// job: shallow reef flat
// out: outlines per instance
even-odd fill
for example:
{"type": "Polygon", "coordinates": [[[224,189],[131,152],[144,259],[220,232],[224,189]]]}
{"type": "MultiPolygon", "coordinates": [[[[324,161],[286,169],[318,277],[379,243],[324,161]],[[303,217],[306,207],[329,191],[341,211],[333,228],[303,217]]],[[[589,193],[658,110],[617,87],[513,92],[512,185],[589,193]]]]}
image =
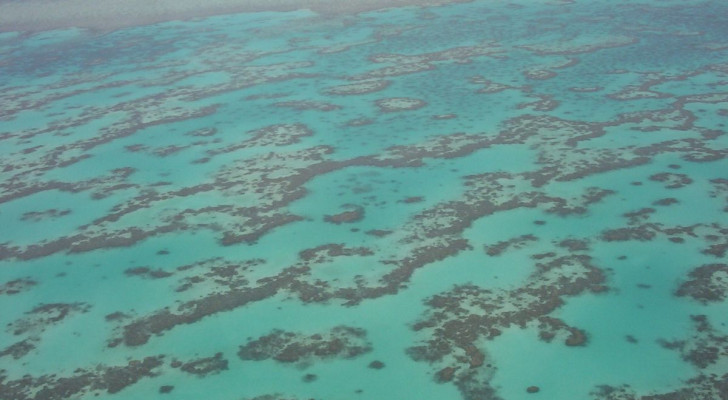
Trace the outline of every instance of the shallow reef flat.
{"type": "MultiPolygon", "coordinates": [[[[325,0],[304,4],[288,0],[270,4],[218,2],[159,13],[166,5],[122,18],[116,25],[103,22],[115,8],[4,23],[0,42],[0,400],[194,398],[245,400],[320,399],[576,399],[609,400],[728,399],[728,5],[715,1],[514,1],[356,2],[332,9],[325,0]],[[93,27],[74,18],[93,14],[93,27]]],[[[32,2],[0,1],[1,10],[38,6],[32,2]]]]}

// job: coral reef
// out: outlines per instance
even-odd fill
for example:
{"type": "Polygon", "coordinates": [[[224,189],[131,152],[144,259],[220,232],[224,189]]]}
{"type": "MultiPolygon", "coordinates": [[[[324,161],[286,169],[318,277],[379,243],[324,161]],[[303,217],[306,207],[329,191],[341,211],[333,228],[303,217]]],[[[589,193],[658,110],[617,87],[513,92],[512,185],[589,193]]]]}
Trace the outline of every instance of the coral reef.
{"type": "Polygon", "coordinates": [[[307,335],[299,333],[277,330],[241,346],[238,354],[241,359],[246,360],[259,361],[269,359],[273,359],[279,362],[288,363],[303,361],[312,358],[326,359],[331,358],[353,358],[371,351],[371,346],[366,339],[366,333],[363,329],[345,326],[337,326],[326,332],[307,335]]]}

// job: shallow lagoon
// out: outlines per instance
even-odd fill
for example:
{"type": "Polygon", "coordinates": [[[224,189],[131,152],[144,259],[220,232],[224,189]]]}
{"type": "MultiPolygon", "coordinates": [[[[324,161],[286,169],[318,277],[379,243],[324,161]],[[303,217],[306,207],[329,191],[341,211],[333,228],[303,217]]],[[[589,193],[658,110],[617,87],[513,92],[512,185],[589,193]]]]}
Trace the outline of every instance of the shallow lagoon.
{"type": "Polygon", "coordinates": [[[728,262],[728,134],[728,7],[719,2],[677,1],[610,2],[581,0],[573,2],[479,1],[322,17],[310,11],[243,13],[125,28],[105,33],[76,29],[30,34],[0,34],[0,324],[0,399],[118,398],[315,399],[549,399],[728,398],[728,262]]]}

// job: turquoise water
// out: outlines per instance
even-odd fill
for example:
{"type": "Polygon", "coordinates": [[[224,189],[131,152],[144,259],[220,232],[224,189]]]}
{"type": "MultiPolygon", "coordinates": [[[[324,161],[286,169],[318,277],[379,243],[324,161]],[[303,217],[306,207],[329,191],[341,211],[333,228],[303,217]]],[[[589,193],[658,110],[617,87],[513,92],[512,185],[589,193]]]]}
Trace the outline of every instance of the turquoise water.
{"type": "Polygon", "coordinates": [[[324,18],[308,11],[238,14],[128,28],[101,34],[74,29],[40,34],[0,34],[0,325],[0,399],[348,399],[728,399],[728,36],[728,5],[718,1],[475,1],[435,7],[409,7],[324,18]]]}

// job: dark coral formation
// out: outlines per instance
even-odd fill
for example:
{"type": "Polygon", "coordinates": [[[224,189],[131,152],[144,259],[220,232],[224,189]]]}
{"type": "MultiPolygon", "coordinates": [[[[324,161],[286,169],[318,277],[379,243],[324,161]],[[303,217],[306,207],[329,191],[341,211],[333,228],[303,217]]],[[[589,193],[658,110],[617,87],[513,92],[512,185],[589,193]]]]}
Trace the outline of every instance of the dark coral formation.
{"type": "Polygon", "coordinates": [[[593,400],[663,400],[694,399],[723,399],[728,398],[728,374],[718,375],[713,374],[709,375],[701,375],[686,381],[682,388],[673,391],[640,395],[628,385],[624,385],[617,387],[605,385],[599,387],[591,393],[593,400]]]}
{"type": "MultiPolygon", "coordinates": [[[[167,307],[140,318],[138,318],[123,326],[121,337],[113,339],[109,342],[110,347],[116,346],[121,343],[131,346],[137,346],[146,343],[152,335],[160,334],[179,325],[194,323],[207,316],[220,312],[229,311],[255,301],[259,301],[272,296],[282,289],[290,285],[296,275],[302,271],[295,268],[288,268],[273,278],[262,279],[258,286],[251,287],[243,286],[246,279],[239,280],[233,279],[228,289],[223,292],[213,292],[206,296],[185,302],[178,306],[176,311],[171,310],[167,307]]],[[[186,290],[189,286],[182,285],[181,290],[186,290]]],[[[187,281],[186,285],[193,285],[192,281],[187,281]]]]}
{"type": "MultiPolygon", "coordinates": [[[[176,290],[181,293],[197,285],[207,284],[212,289],[205,295],[182,303],[174,308],[166,307],[127,323],[121,327],[121,336],[111,340],[109,346],[116,346],[121,343],[132,346],[140,345],[146,343],[152,335],[160,334],[179,325],[194,323],[212,314],[231,310],[249,303],[265,299],[287,290],[307,302],[318,302],[336,298],[359,300],[367,293],[366,288],[336,288],[325,282],[307,282],[306,280],[313,266],[340,257],[360,257],[373,255],[372,250],[364,247],[352,248],[337,244],[329,244],[302,251],[299,256],[301,260],[298,264],[285,269],[276,275],[263,278],[252,284],[248,281],[247,274],[257,266],[263,265],[263,261],[255,259],[242,262],[234,262],[217,258],[177,267],[177,274],[184,274],[179,279],[180,284],[176,290]]],[[[370,296],[379,295],[372,290],[370,296]]],[[[116,317],[112,319],[123,321],[124,319],[116,317]]]]}
{"type": "MultiPolygon", "coordinates": [[[[221,244],[230,245],[242,242],[254,242],[261,236],[274,228],[300,220],[299,216],[290,214],[285,208],[287,204],[305,195],[304,184],[315,176],[349,166],[368,165],[387,167],[417,166],[423,164],[422,157],[441,157],[448,158],[465,155],[485,145],[483,138],[458,134],[438,137],[430,143],[407,146],[396,146],[381,154],[339,162],[324,160],[333,150],[328,146],[319,146],[299,151],[268,153],[250,159],[240,160],[221,169],[217,174],[214,183],[207,183],[166,192],[159,192],[155,189],[113,208],[111,213],[83,227],[81,233],[65,236],[46,242],[25,247],[0,245],[0,259],[14,257],[27,259],[45,256],[59,251],[82,252],[108,247],[119,247],[130,246],[149,237],[192,228],[204,228],[223,232],[221,244]],[[172,199],[200,194],[215,191],[232,203],[197,209],[186,209],[172,215],[155,218],[158,224],[148,229],[141,227],[113,229],[113,223],[129,215],[147,213],[154,207],[172,199]],[[233,200],[240,196],[249,197],[254,193],[256,201],[254,206],[240,206],[233,200]],[[201,218],[214,223],[197,223],[201,218]]],[[[300,127],[293,126],[279,127],[273,129],[301,131],[300,127]]]]}
{"type": "MultiPolygon", "coordinates": [[[[5,165],[5,172],[12,171],[12,176],[3,181],[1,202],[49,190],[58,190],[75,193],[94,189],[94,197],[99,198],[107,196],[116,190],[136,190],[146,194],[126,205],[120,204],[109,217],[95,222],[96,226],[83,228],[79,233],[49,240],[26,248],[4,244],[0,257],[34,258],[65,250],[86,251],[102,247],[126,246],[153,235],[183,229],[181,224],[166,224],[148,229],[115,229],[102,222],[115,221],[129,212],[143,210],[155,202],[174,196],[174,191],[160,196],[155,185],[145,188],[127,181],[134,169],[122,168],[112,171],[112,175],[78,182],[45,181],[30,177],[57,168],[65,167],[88,158],[89,154],[75,155],[75,153],[88,151],[102,144],[129,136],[147,127],[210,115],[218,108],[214,105],[198,108],[185,103],[214,94],[237,90],[256,84],[297,78],[304,76],[296,73],[288,74],[286,70],[309,66],[309,63],[290,63],[270,68],[263,67],[241,68],[230,72],[238,77],[227,84],[221,85],[212,90],[205,88],[172,89],[161,95],[157,94],[107,107],[100,107],[66,123],[23,133],[27,139],[47,133],[61,134],[75,127],[109,114],[120,113],[129,117],[110,127],[101,129],[98,134],[89,139],[82,139],[57,148],[44,148],[45,155],[34,154],[32,159],[28,157],[13,160],[12,165],[5,165]]],[[[203,129],[201,138],[215,133],[203,129]]],[[[170,149],[179,150],[172,146],[163,151],[166,155],[170,149]]],[[[10,108],[9,113],[19,112],[10,108]]]]}
{"type": "Polygon", "coordinates": [[[45,329],[62,321],[75,313],[86,313],[91,307],[84,303],[50,303],[48,304],[42,304],[25,313],[26,317],[17,320],[8,326],[8,331],[15,335],[19,335],[29,333],[37,334],[44,331],[45,329]]]}
{"type": "Polygon", "coordinates": [[[285,363],[304,361],[313,358],[323,359],[332,358],[353,358],[371,351],[371,345],[366,338],[366,331],[360,328],[344,326],[337,326],[326,332],[308,335],[299,333],[276,330],[267,335],[263,336],[240,347],[238,354],[241,359],[246,360],[258,361],[270,359],[285,363]]]}
{"type": "Polygon", "coordinates": [[[537,386],[530,386],[526,388],[527,393],[536,393],[540,391],[540,388],[537,386]]]}
{"type": "Polygon", "coordinates": [[[480,75],[477,75],[470,78],[469,81],[474,84],[481,85],[481,88],[476,91],[476,93],[492,94],[501,92],[505,90],[512,89],[520,90],[523,88],[508,85],[492,81],[480,75]]]}
{"type": "Polygon", "coordinates": [[[666,236],[671,242],[682,243],[687,240],[700,240],[703,246],[702,253],[720,258],[724,256],[728,250],[728,227],[724,226],[719,223],[698,223],[686,226],[669,226],[663,223],[651,221],[651,217],[657,211],[652,208],[645,208],[622,215],[628,219],[626,226],[604,230],[600,236],[603,241],[650,241],[666,236]]]}
{"type": "Polygon", "coordinates": [[[671,197],[669,198],[664,198],[657,200],[651,204],[661,206],[667,206],[679,203],[679,200],[671,197]]]}
{"type": "Polygon", "coordinates": [[[166,394],[171,392],[174,388],[174,386],[170,385],[162,385],[164,386],[160,386],[159,391],[160,394],[166,394]]]}
{"type": "MultiPolygon", "coordinates": [[[[364,156],[342,161],[327,161],[327,156],[334,150],[323,145],[299,151],[270,153],[237,162],[219,171],[214,182],[162,192],[155,188],[125,204],[117,205],[110,214],[85,227],[78,233],[23,247],[4,244],[0,246],[0,258],[35,258],[61,251],[81,252],[106,247],[130,246],[149,237],[187,229],[204,228],[223,232],[222,243],[228,245],[245,241],[252,242],[272,229],[302,219],[285,211],[285,205],[305,195],[304,183],[316,176],[345,167],[367,165],[381,167],[414,167],[423,165],[423,157],[449,158],[463,156],[481,148],[500,145],[525,144],[539,149],[539,169],[511,177],[528,179],[536,190],[551,181],[567,181],[593,174],[645,164],[656,155],[664,153],[678,153],[691,162],[723,159],[727,152],[706,146],[707,140],[677,139],[640,147],[572,151],[579,142],[604,135],[607,128],[627,124],[653,123],[661,112],[624,114],[614,121],[602,123],[584,123],[543,116],[526,115],[510,120],[496,137],[460,134],[438,136],[429,142],[410,146],[395,146],[377,156],[364,156]],[[156,225],[146,228],[113,229],[113,222],[132,214],[142,215],[165,201],[206,192],[220,192],[231,203],[200,209],[189,209],[159,219],[156,225]],[[256,206],[242,207],[233,202],[235,197],[255,193],[256,206]],[[200,219],[215,222],[199,224],[200,219]]],[[[100,185],[118,189],[128,177],[129,171],[120,171],[109,178],[70,187],[69,192],[100,185]]],[[[584,204],[565,209],[565,200],[543,194],[543,202],[552,202],[555,213],[585,212],[584,204]]],[[[669,112],[689,113],[682,107],[691,102],[706,102],[712,99],[686,97],[672,106],[669,112]]],[[[688,117],[677,129],[696,129],[688,117]]],[[[63,187],[49,182],[46,190],[63,187]]]]}
{"type": "Polygon", "coordinates": [[[402,200],[402,202],[407,204],[418,203],[424,201],[424,197],[420,196],[410,196],[412,197],[408,197],[402,200]]]}
{"type": "Polygon", "coordinates": [[[679,351],[683,359],[701,369],[704,369],[719,362],[724,356],[728,355],[728,336],[714,329],[705,315],[693,315],[691,318],[694,325],[694,331],[693,336],[685,340],[677,340],[673,341],[661,340],[662,347],[679,351]]]}
{"type": "Polygon", "coordinates": [[[26,375],[18,379],[9,380],[0,369],[0,391],[4,398],[15,400],[57,400],[83,396],[89,393],[97,394],[104,391],[110,394],[116,393],[136,383],[143,378],[155,377],[159,373],[155,370],[163,364],[162,356],[147,357],[142,360],[134,360],[125,365],[119,366],[99,366],[95,368],[79,368],[74,371],[73,375],[67,376],[45,375],[37,377],[26,375]]]}
{"type": "Polygon", "coordinates": [[[547,342],[551,342],[554,338],[559,337],[568,346],[582,346],[586,345],[587,339],[587,335],[583,330],[576,328],[570,326],[563,321],[559,319],[547,316],[538,317],[539,338],[547,342]]]}
{"type": "Polygon", "coordinates": [[[705,236],[706,241],[710,243],[702,252],[702,253],[711,255],[715,257],[721,258],[725,256],[728,251],[728,227],[723,229],[716,229],[716,232],[705,236]]]}
{"type": "Polygon", "coordinates": [[[585,332],[549,315],[563,303],[562,297],[578,295],[586,291],[601,291],[605,278],[600,269],[591,264],[591,259],[585,255],[559,255],[555,253],[534,264],[535,270],[524,286],[511,290],[490,290],[471,285],[457,286],[451,290],[432,297],[426,302],[430,309],[424,318],[412,327],[420,336],[420,344],[409,348],[408,352],[413,359],[438,365],[435,379],[439,382],[453,381],[459,389],[464,399],[491,398],[494,392],[488,383],[494,370],[486,361],[487,357],[477,346],[478,341],[491,339],[500,335],[504,329],[514,326],[524,327],[538,324],[541,339],[549,341],[559,335],[567,346],[581,346],[586,344],[587,336],[585,332]]]}
{"type": "Polygon", "coordinates": [[[356,81],[360,80],[385,78],[424,72],[436,69],[436,63],[450,62],[462,63],[471,59],[485,56],[496,58],[502,57],[503,49],[496,43],[492,41],[483,41],[482,43],[474,46],[462,46],[434,52],[415,54],[377,54],[369,57],[369,60],[375,63],[386,63],[391,65],[371,70],[367,72],[352,76],[349,78],[356,81]]]}
{"type": "Polygon", "coordinates": [[[490,256],[496,256],[500,255],[508,249],[511,248],[520,249],[526,246],[530,242],[539,240],[538,238],[531,234],[526,234],[503,241],[494,244],[489,246],[487,244],[485,247],[486,253],[490,256]]]}
{"type": "Polygon", "coordinates": [[[65,209],[61,210],[55,209],[51,209],[43,211],[37,211],[27,212],[22,215],[21,218],[22,221],[32,221],[37,222],[48,219],[53,219],[65,216],[71,213],[71,209],[65,209]]]}
{"type": "Polygon", "coordinates": [[[219,288],[234,289],[246,286],[249,282],[247,274],[256,267],[264,263],[262,259],[255,259],[236,262],[232,262],[221,258],[214,258],[180,266],[176,268],[176,273],[183,276],[178,279],[179,285],[176,289],[177,292],[181,292],[186,291],[196,286],[207,284],[212,284],[219,288]]]}
{"type": "Polygon", "coordinates": [[[344,211],[338,214],[326,215],[324,218],[325,221],[335,224],[350,223],[357,222],[363,219],[365,215],[365,210],[362,206],[351,204],[347,204],[341,207],[349,209],[348,211],[344,211]]]}
{"type": "Polygon", "coordinates": [[[560,104],[560,102],[554,99],[553,96],[549,95],[532,94],[531,96],[536,98],[536,100],[529,102],[518,103],[517,108],[520,109],[525,109],[529,108],[535,111],[540,111],[544,112],[551,111],[557,108],[560,104]]]}
{"type": "Polygon", "coordinates": [[[374,253],[371,249],[364,247],[355,247],[357,248],[347,247],[343,244],[328,244],[309,249],[307,249],[299,253],[300,259],[306,262],[314,263],[320,263],[325,261],[334,257],[347,256],[351,256],[355,255],[362,256],[374,255],[374,253]]]}
{"type": "MultiPolygon", "coordinates": [[[[119,232],[123,237],[100,236],[90,240],[74,237],[23,250],[5,248],[6,255],[37,257],[70,247],[75,251],[85,251],[109,245],[121,246],[130,245],[149,236],[192,227],[182,222],[187,218],[211,218],[218,222],[204,226],[224,232],[223,244],[232,244],[242,241],[253,241],[271,229],[300,219],[278,208],[306,194],[302,184],[315,176],[348,166],[367,165],[382,167],[414,167],[424,165],[426,158],[451,158],[463,156],[485,147],[515,144],[526,144],[535,148],[553,147],[539,155],[540,170],[522,174],[488,173],[466,177],[466,191],[462,200],[440,203],[417,214],[403,228],[403,243],[420,243],[402,258],[384,261],[393,268],[380,282],[336,289],[327,286],[325,282],[307,282],[308,269],[301,267],[293,267],[256,285],[217,293],[184,303],[176,312],[166,309],[143,316],[124,328],[126,344],[143,344],[151,335],[161,333],[178,325],[191,323],[217,312],[225,311],[287,291],[306,301],[325,301],[333,298],[344,299],[351,305],[368,298],[396,293],[414,270],[434,261],[453,255],[470,245],[458,235],[475,220],[494,213],[522,207],[531,208],[537,207],[561,215],[585,213],[588,206],[614,192],[592,187],[582,195],[567,199],[548,195],[540,188],[552,181],[566,181],[647,162],[650,157],[664,151],[693,152],[696,143],[686,147],[676,142],[664,149],[654,148],[607,152],[571,151],[579,142],[604,134],[604,126],[545,117],[524,116],[513,120],[496,136],[458,134],[438,136],[419,144],[391,147],[383,154],[340,162],[326,161],[331,149],[321,147],[299,152],[271,154],[236,164],[220,172],[215,184],[188,188],[164,195],[157,193],[148,198],[141,198],[98,222],[107,224],[172,196],[186,196],[213,190],[222,190],[227,194],[250,193],[250,186],[255,188],[259,202],[255,208],[242,208],[231,205],[201,210],[186,210],[170,218],[171,224],[148,231],[136,230],[119,232]],[[284,168],[290,161],[303,163],[304,167],[292,169],[284,168]],[[234,220],[223,218],[226,214],[243,217],[234,220]],[[274,172],[276,178],[266,178],[274,172]]],[[[653,238],[656,224],[605,233],[606,239],[653,238]]],[[[181,290],[198,283],[200,277],[190,277],[180,286],[181,290]]],[[[690,232],[665,228],[664,233],[685,235],[690,232]]],[[[719,240],[708,251],[719,253],[719,240]]],[[[706,226],[706,229],[720,232],[722,228],[706,226]]]]}
{"type": "Polygon", "coordinates": [[[168,277],[173,275],[173,273],[158,269],[153,270],[148,267],[134,267],[126,270],[123,272],[128,276],[139,276],[144,278],[153,279],[159,279],[168,277]]]}
{"type": "Polygon", "coordinates": [[[378,237],[384,237],[394,232],[389,230],[373,229],[375,230],[370,230],[365,232],[366,234],[378,237]]]}
{"type": "Polygon", "coordinates": [[[571,239],[565,239],[559,242],[558,245],[560,247],[565,248],[573,252],[581,251],[585,251],[589,250],[589,246],[587,241],[583,240],[570,238],[571,239]]]}
{"type": "Polygon", "coordinates": [[[0,285],[0,295],[14,295],[28,290],[37,284],[37,282],[29,277],[25,277],[12,280],[0,285]]]}
{"type": "Polygon", "coordinates": [[[650,176],[650,180],[663,183],[665,184],[665,188],[670,189],[676,189],[681,188],[690,184],[694,181],[685,174],[678,174],[674,173],[664,172],[665,173],[660,173],[650,176]]]}
{"type": "Polygon", "coordinates": [[[117,321],[125,319],[129,317],[130,316],[122,312],[117,311],[106,315],[105,318],[106,321],[117,321]]]}
{"type": "Polygon", "coordinates": [[[213,356],[194,360],[185,363],[180,366],[181,370],[190,374],[202,377],[212,374],[216,374],[228,369],[228,361],[224,359],[222,353],[217,353],[213,356]]]}
{"type": "Polygon", "coordinates": [[[15,343],[7,347],[0,352],[0,358],[7,356],[9,356],[16,360],[20,359],[36,348],[34,343],[39,339],[31,337],[15,343]]]}
{"type": "Polygon", "coordinates": [[[219,147],[205,151],[208,157],[195,161],[199,163],[207,162],[217,155],[231,153],[241,150],[268,146],[281,147],[298,143],[305,138],[313,135],[313,131],[307,126],[301,123],[295,123],[291,124],[275,124],[256,129],[246,132],[246,138],[242,141],[229,144],[223,147],[219,147]]]}
{"type": "Polygon", "coordinates": [[[721,372],[716,373],[715,367],[719,365],[728,351],[728,337],[714,328],[705,315],[692,315],[693,331],[690,338],[677,340],[660,340],[659,343],[665,348],[679,352],[682,358],[696,367],[700,372],[694,377],[684,381],[681,388],[668,392],[639,393],[628,385],[614,386],[605,385],[597,387],[591,394],[594,400],[648,400],[699,399],[721,399],[728,398],[728,375],[721,372]]]}
{"type": "Polygon", "coordinates": [[[690,279],[681,284],[676,293],[677,296],[688,296],[703,303],[723,301],[728,295],[728,264],[717,263],[703,265],[692,270],[688,275],[690,279]]]}
{"type": "MultiPolygon", "coordinates": [[[[125,327],[126,344],[142,344],[153,334],[157,334],[180,324],[191,323],[213,313],[232,309],[273,295],[282,291],[288,291],[306,301],[324,301],[334,298],[345,299],[350,305],[365,299],[395,293],[417,268],[469,248],[468,242],[458,235],[476,219],[498,212],[524,207],[529,208],[539,207],[545,211],[565,215],[585,213],[589,205],[600,201],[614,192],[605,189],[589,188],[581,195],[566,199],[547,195],[540,187],[553,180],[567,181],[595,173],[631,166],[634,162],[643,163],[650,159],[639,155],[631,159],[628,153],[615,151],[607,156],[595,157],[587,152],[583,156],[570,152],[568,158],[562,157],[557,150],[540,154],[540,171],[521,174],[499,172],[468,176],[465,181],[466,191],[461,200],[439,203],[415,215],[402,229],[402,243],[418,243],[407,256],[386,261],[387,265],[394,267],[380,282],[336,289],[330,288],[326,282],[307,282],[308,266],[295,266],[245,289],[219,293],[185,303],[177,312],[165,309],[146,316],[125,327]],[[532,191],[523,191],[523,185],[531,185],[532,191]]],[[[513,121],[496,137],[460,134],[439,136],[425,142],[408,146],[396,146],[375,157],[358,158],[342,164],[325,161],[321,158],[328,150],[308,155],[298,155],[294,158],[309,164],[305,170],[292,170],[288,178],[272,181],[264,180],[266,186],[259,186],[262,193],[271,193],[260,198],[280,199],[281,193],[285,193],[283,203],[300,195],[302,183],[317,174],[350,165],[368,165],[397,167],[422,165],[426,157],[449,158],[463,156],[488,146],[526,143],[536,147],[557,144],[567,149],[571,148],[581,141],[603,134],[602,127],[547,117],[526,116],[513,121]]],[[[264,165],[256,164],[255,170],[265,171],[269,168],[280,171],[280,164],[285,164],[280,154],[266,158],[264,165]]],[[[257,235],[227,235],[229,244],[241,240],[254,240],[257,235]]],[[[247,175],[237,175],[250,183],[250,167],[243,167],[247,175]]],[[[653,228],[644,228],[647,235],[653,228]]]]}
{"type": "MultiPolygon", "coordinates": [[[[520,50],[508,43],[509,31],[498,26],[507,20],[505,13],[489,11],[483,33],[504,42],[485,41],[449,48],[416,47],[432,36],[420,25],[375,26],[372,34],[354,43],[328,42],[324,48],[306,36],[290,38],[273,51],[248,51],[222,33],[194,32],[200,42],[215,37],[194,54],[200,62],[189,66],[162,56],[176,44],[153,41],[155,50],[133,56],[160,75],[151,79],[109,80],[91,73],[35,88],[5,87],[0,119],[9,120],[30,110],[56,112],[46,126],[0,132],[0,140],[18,149],[1,161],[0,204],[52,191],[111,202],[108,213],[56,236],[0,243],[0,259],[14,262],[52,255],[133,246],[151,238],[205,230],[212,231],[219,243],[243,251],[272,231],[293,223],[325,220],[357,233],[361,226],[363,242],[352,244],[328,238],[294,250],[286,262],[215,258],[176,267],[147,261],[123,272],[128,276],[166,279],[143,282],[173,296],[169,301],[139,312],[126,308],[105,317],[118,328],[109,345],[139,346],[173,329],[278,296],[306,303],[349,306],[402,291],[419,268],[483,245],[471,238],[467,229],[482,218],[523,208],[552,215],[535,216],[535,232],[484,247],[492,257],[539,240],[538,246],[554,246],[530,257],[531,275],[518,286],[498,290],[463,284],[427,300],[429,310],[415,326],[418,343],[409,350],[414,359],[432,363],[435,380],[455,384],[465,399],[499,398],[490,382],[495,369],[480,345],[510,327],[528,327],[552,345],[588,346],[589,333],[553,316],[565,297],[607,290],[604,277],[587,253],[592,247],[611,246],[597,241],[670,241],[721,261],[728,251],[728,229],[722,221],[671,227],[656,218],[692,205],[690,196],[654,198],[604,225],[600,238],[553,237],[550,227],[588,216],[624,196],[615,189],[634,179],[634,191],[712,187],[711,196],[728,212],[728,180],[692,174],[695,164],[726,159],[723,121],[703,115],[726,116],[724,87],[728,64],[704,65],[670,73],[614,70],[622,76],[604,77],[600,57],[622,61],[621,52],[643,52],[636,38],[639,32],[675,39],[673,27],[652,27],[648,17],[639,25],[592,31],[587,39],[563,33],[557,15],[578,8],[550,3],[544,17],[528,21],[529,34],[519,38],[520,50]],[[536,156],[522,173],[487,168],[461,177],[462,191],[435,204],[402,190],[408,219],[397,225],[368,226],[378,220],[374,202],[346,199],[356,205],[328,211],[329,215],[297,216],[290,205],[306,196],[309,182],[347,168],[391,169],[429,167],[435,158],[452,160],[454,174],[461,166],[456,159],[482,150],[483,160],[509,148],[536,156]],[[507,120],[488,114],[488,132],[447,133],[418,138],[411,132],[386,132],[388,148],[352,156],[348,135],[375,136],[386,120],[415,120],[449,130],[445,120],[457,117],[458,130],[480,129],[478,116],[423,96],[424,91],[409,91],[408,75],[421,74],[429,84],[440,84],[435,74],[446,76],[442,88],[457,88],[476,72],[466,91],[477,91],[480,101],[501,105],[516,98],[516,116],[507,120]],[[104,153],[108,144],[127,149],[126,156],[194,164],[207,178],[186,180],[167,172],[151,183],[135,167],[123,166],[76,181],[65,181],[58,172],[82,165],[104,153]],[[381,111],[403,111],[428,106],[425,112],[367,115],[328,102],[332,99],[299,100],[299,87],[314,79],[313,89],[326,96],[376,95],[348,99],[381,106],[381,111]],[[278,106],[282,118],[240,130],[201,119],[223,110],[221,117],[241,110],[222,97],[244,101],[245,115],[257,116],[278,106]],[[318,60],[266,64],[264,57],[306,51],[323,58],[354,54],[357,69],[332,77],[318,60]],[[562,116],[586,111],[573,104],[596,99],[633,111],[590,122],[546,115],[557,108],[562,116]],[[56,102],[97,91],[115,90],[108,100],[58,112],[56,102]],[[517,74],[512,79],[478,62],[499,63],[507,57],[517,74]],[[206,85],[189,84],[189,79],[208,74],[225,75],[225,79],[206,85]],[[150,145],[142,136],[163,125],[168,137],[150,145]],[[335,265],[354,276],[349,283],[325,276],[335,265]],[[598,79],[571,79],[578,64],[598,79]],[[321,125],[335,127],[336,140],[316,135],[321,125]],[[697,93],[677,96],[670,93],[673,86],[688,85],[697,93]],[[611,78],[625,85],[600,93],[611,78]],[[531,53],[526,66],[513,56],[523,51],[531,53]],[[648,98],[650,110],[628,102],[648,98]],[[454,66],[473,62],[462,67],[465,75],[451,74],[454,66]],[[356,275],[359,262],[373,269],[356,275]],[[255,86],[281,83],[270,92],[255,86]],[[654,168],[670,161],[670,173],[654,168]],[[138,86],[157,93],[131,93],[138,86]],[[202,206],[196,199],[217,199],[202,206]],[[571,91],[556,90],[566,81],[571,91]],[[101,118],[117,118],[106,127],[101,118]],[[380,92],[393,85],[398,93],[380,92]],[[94,135],[79,135],[93,126],[94,135]]],[[[308,358],[346,357],[369,346],[364,337],[332,331],[320,334],[273,332],[240,348],[278,361],[301,362],[308,358]]],[[[78,304],[45,305],[8,326],[9,331],[24,336],[0,351],[6,362],[31,354],[43,328],[60,322],[86,307],[78,304]]],[[[82,397],[94,390],[116,390],[133,370],[101,366],[102,383],[91,383],[87,368],[70,378],[47,377],[39,394],[18,394],[19,398],[82,397]]],[[[725,354],[724,338],[705,321],[695,318],[700,335],[685,341],[663,342],[699,367],[714,367],[725,354]]],[[[694,270],[675,293],[706,303],[726,298],[725,264],[706,264],[694,270]]],[[[725,398],[725,375],[699,375],[678,392],[645,395],[655,399],[725,398]]],[[[27,212],[18,219],[32,227],[78,217],[79,212],[60,208],[27,212]]],[[[228,361],[217,355],[171,365],[201,376],[225,370],[228,361]]],[[[25,278],[0,285],[0,294],[10,295],[29,290],[36,282],[25,278]]],[[[706,42],[711,35],[696,33],[705,38],[683,47],[722,51],[726,44],[706,42]]],[[[603,388],[603,398],[639,398],[627,388],[603,388]]],[[[11,51],[1,68],[31,65],[11,51]]],[[[642,15],[651,7],[626,5],[616,15],[642,15]]],[[[51,74],[52,59],[39,58],[37,67],[51,74]]],[[[419,18],[444,19],[444,15],[424,9],[419,18]]],[[[343,27],[378,17],[341,19],[343,27]]],[[[271,37],[282,32],[255,28],[249,32],[271,37]]],[[[528,382],[518,390],[533,394],[541,389],[528,382]]],[[[35,385],[36,378],[28,377],[14,385],[35,385]]],[[[266,395],[256,400],[284,399],[288,396],[266,395]]],[[[316,374],[306,374],[303,382],[315,381],[316,374]]],[[[659,10],[674,12],[677,6],[666,5],[659,10]]],[[[381,368],[384,363],[372,360],[370,368],[381,368]]],[[[173,387],[165,384],[158,392],[169,393],[173,387]]]]}

